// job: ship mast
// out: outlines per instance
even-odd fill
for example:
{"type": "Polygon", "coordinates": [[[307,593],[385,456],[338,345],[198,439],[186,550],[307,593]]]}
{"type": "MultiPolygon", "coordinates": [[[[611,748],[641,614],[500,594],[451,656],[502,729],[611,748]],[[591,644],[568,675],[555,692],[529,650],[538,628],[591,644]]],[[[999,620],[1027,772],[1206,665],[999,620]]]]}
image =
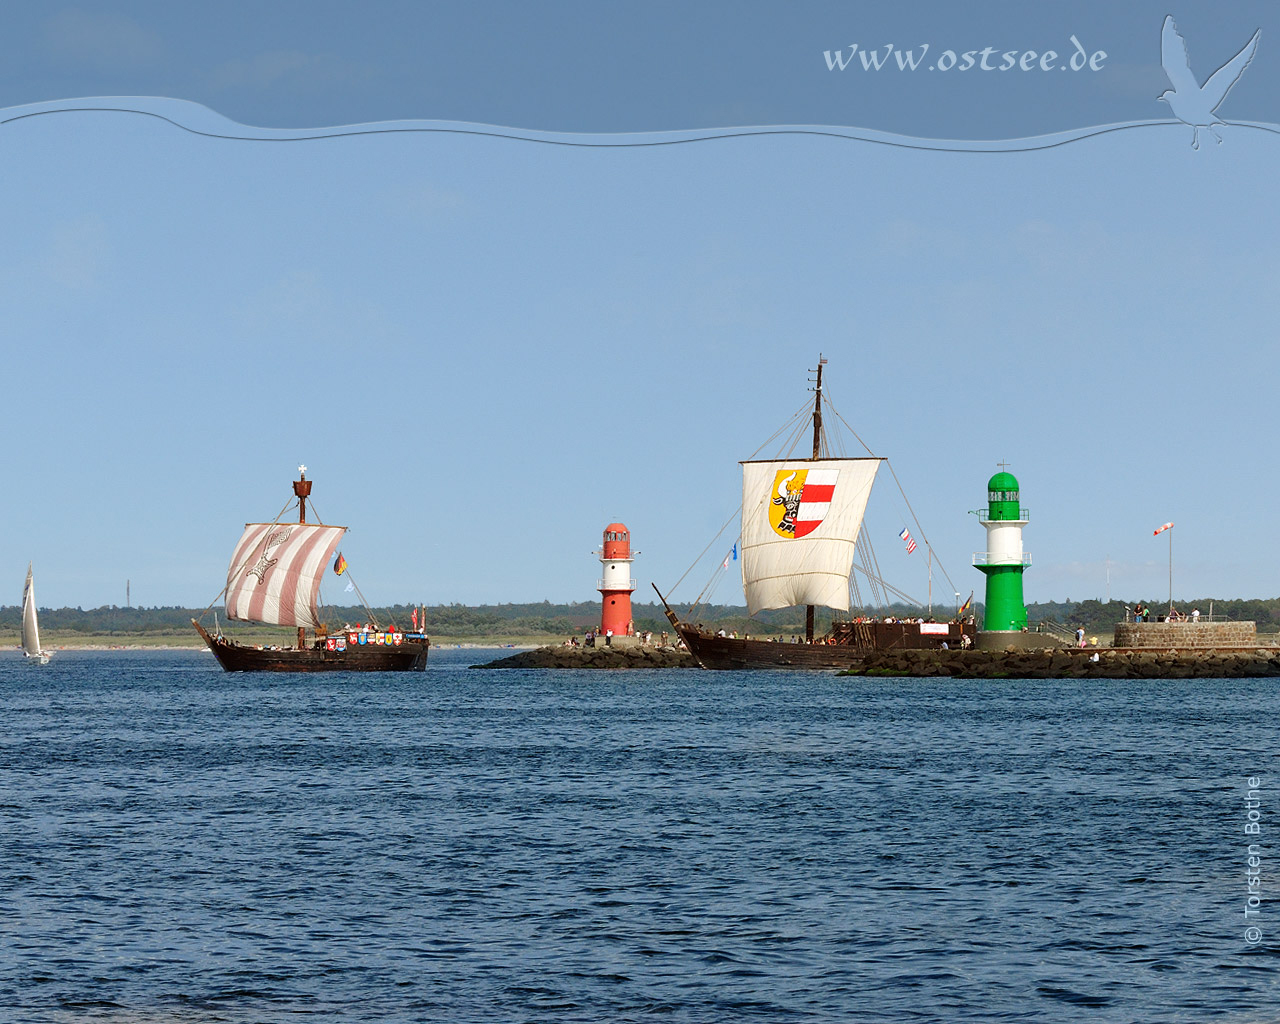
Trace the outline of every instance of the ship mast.
{"type": "MultiPolygon", "coordinates": [[[[305,476],[306,466],[301,464],[298,468],[300,476],[299,480],[293,482],[293,490],[299,501],[299,524],[306,524],[306,500],[311,491],[312,482],[307,480],[305,476]]],[[[305,649],[306,635],[305,627],[298,627],[297,648],[300,652],[305,649]]]]}
{"type": "MultiPolygon", "coordinates": [[[[820,457],[822,418],[821,401],[822,393],[822,370],[827,360],[820,355],[817,371],[813,417],[813,430],[812,459],[817,461],[820,457]]],[[[806,605],[805,632],[806,643],[812,643],[814,636],[815,610],[813,605],[806,605]]]]}

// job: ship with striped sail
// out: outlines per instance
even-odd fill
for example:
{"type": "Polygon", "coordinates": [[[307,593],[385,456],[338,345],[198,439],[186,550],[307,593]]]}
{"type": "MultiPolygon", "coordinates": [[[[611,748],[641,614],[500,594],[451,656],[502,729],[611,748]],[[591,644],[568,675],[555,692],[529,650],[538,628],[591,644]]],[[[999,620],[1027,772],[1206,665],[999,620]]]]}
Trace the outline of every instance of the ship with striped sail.
{"type": "MultiPolygon", "coordinates": [[[[692,622],[693,608],[682,618],[658,592],[673,627],[702,667],[713,669],[774,668],[825,669],[850,667],[870,650],[960,648],[972,643],[974,629],[971,618],[938,623],[919,619],[886,621],[876,617],[834,622],[825,633],[815,636],[815,605],[849,614],[855,573],[863,574],[876,586],[906,597],[879,578],[862,525],[876,474],[886,460],[879,457],[832,458],[824,435],[822,374],[826,360],[819,359],[812,416],[813,438],[811,457],[742,461],[743,496],[740,539],[733,552],[741,551],[742,580],[749,613],[805,605],[805,642],[789,643],[722,635],[708,631],[692,622]]],[[[905,527],[901,536],[912,551],[916,544],[905,527]]],[[[932,580],[932,550],[928,554],[932,580]]]]}
{"type": "Polygon", "coordinates": [[[231,556],[224,590],[226,617],[231,620],[297,628],[296,646],[242,644],[225,635],[216,624],[211,634],[197,618],[191,621],[225,671],[315,672],[320,671],[412,671],[425,669],[430,644],[426,633],[379,627],[373,613],[365,606],[369,620],[356,629],[331,630],[322,622],[319,606],[320,582],[330,566],[340,575],[346,571],[345,559],[337,550],[347,527],[307,522],[307,501],[313,487],[302,465],[292,487],[298,513],[296,522],[281,522],[295,502],[289,502],[273,523],[248,523],[231,556]]]}

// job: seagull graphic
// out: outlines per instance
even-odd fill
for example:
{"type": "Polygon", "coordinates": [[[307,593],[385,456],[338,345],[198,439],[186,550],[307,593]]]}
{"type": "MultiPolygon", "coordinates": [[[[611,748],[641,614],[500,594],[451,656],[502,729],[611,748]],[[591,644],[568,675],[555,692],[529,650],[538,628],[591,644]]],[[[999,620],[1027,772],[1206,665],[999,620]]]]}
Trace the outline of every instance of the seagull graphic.
{"type": "Polygon", "coordinates": [[[1213,126],[1225,124],[1216,115],[1217,108],[1253,58],[1260,34],[1260,29],[1255,32],[1251,40],[1229,61],[1211,75],[1204,85],[1200,86],[1191,70],[1184,40],[1177,30],[1172,15],[1167,15],[1163,24],[1161,38],[1161,63],[1173,88],[1162,93],[1157,99],[1168,103],[1175,117],[1194,129],[1192,147],[1199,150],[1199,129],[1206,128],[1221,145],[1222,140],[1213,126]]]}

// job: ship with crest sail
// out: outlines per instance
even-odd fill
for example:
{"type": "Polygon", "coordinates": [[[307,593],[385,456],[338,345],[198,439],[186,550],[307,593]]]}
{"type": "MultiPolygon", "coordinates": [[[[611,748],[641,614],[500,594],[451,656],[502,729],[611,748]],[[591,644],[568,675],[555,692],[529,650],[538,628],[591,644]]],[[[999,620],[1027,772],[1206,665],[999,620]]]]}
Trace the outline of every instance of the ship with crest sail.
{"type": "Polygon", "coordinates": [[[740,546],[743,584],[749,616],[767,610],[805,605],[805,642],[792,643],[727,636],[708,631],[677,615],[659,591],[668,618],[700,665],[710,669],[776,668],[824,669],[852,667],[869,651],[879,649],[929,649],[968,646],[974,637],[972,621],[887,621],[869,616],[852,621],[834,620],[827,633],[815,636],[815,605],[846,613],[851,610],[851,574],[870,571],[856,564],[864,515],[874,480],[884,460],[878,457],[824,458],[822,374],[826,359],[820,359],[815,382],[812,458],[742,461],[743,481],[740,546]]]}
{"type": "Polygon", "coordinates": [[[319,605],[320,582],[333,560],[335,572],[345,572],[345,560],[335,554],[347,527],[307,522],[307,502],[312,486],[301,466],[300,479],[292,483],[298,511],[297,523],[280,521],[292,507],[291,501],[273,523],[248,523],[231,556],[224,593],[227,619],[298,628],[295,647],[241,644],[224,635],[217,626],[212,634],[196,618],[191,621],[225,671],[315,672],[320,671],[412,671],[425,669],[430,641],[425,634],[381,627],[366,604],[368,620],[358,627],[330,631],[321,620],[319,605]]]}

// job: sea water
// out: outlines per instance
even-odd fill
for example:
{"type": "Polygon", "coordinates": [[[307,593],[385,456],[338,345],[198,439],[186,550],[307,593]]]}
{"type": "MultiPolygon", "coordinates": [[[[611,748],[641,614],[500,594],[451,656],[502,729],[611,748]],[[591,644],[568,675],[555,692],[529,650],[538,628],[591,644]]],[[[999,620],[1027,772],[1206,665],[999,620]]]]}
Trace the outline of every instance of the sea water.
{"type": "Polygon", "coordinates": [[[392,1021],[1259,1021],[1280,1006],[1276,690],[1274,681],[1053,681],[845,678],[827,674],[469,670],[499,652],[435,649],[425,674],[226,675],[202,652],[59,652],[44,670],[0,652],[0,1019],[17,1022],[392,1021]]]}

